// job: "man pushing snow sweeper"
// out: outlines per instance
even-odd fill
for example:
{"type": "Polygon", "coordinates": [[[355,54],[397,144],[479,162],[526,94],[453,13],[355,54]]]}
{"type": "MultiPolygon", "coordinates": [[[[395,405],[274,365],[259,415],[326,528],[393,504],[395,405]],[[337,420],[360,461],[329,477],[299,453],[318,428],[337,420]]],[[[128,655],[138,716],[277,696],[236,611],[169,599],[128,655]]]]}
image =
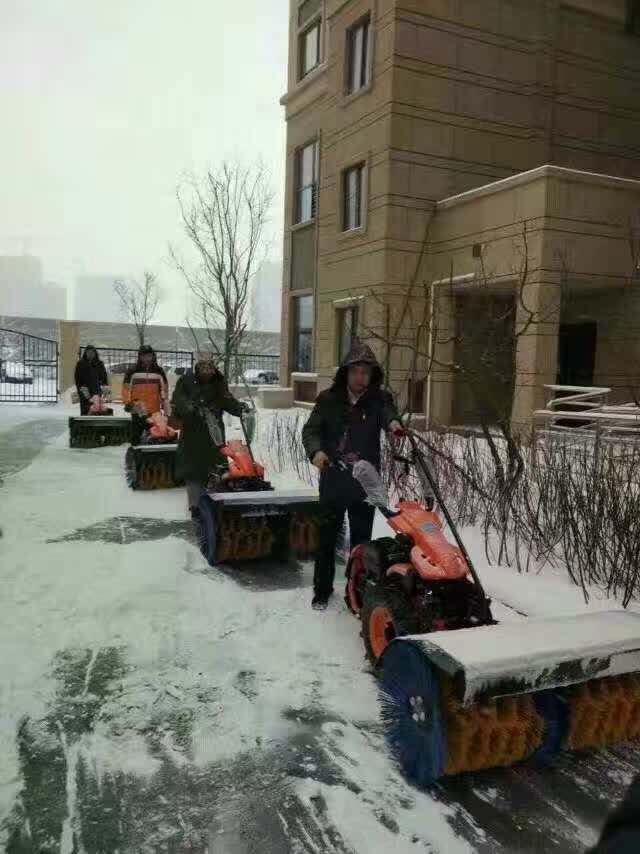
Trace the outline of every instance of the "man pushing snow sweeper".
{"type": "Polygon", "coordinates": [[[369,540],[372,533],[375,508],[365,501],[365,492],[346,465],[361,460],[369,462],[378,470],[380,466],[380,434],[383,429],[402,436],[403,429],[390,392],[382,388],[383,372],[371,348],[357,340],[337,371],[332,387],[320,394],[302,433],[303,444],[311,462],[320,472],[320,519],[319,548],[315,560],[313,609],[324,610],[332,593],[335,574],[335,550],[345,515],[349,518],[351,548],[369,540]]]}
{"type": "Polygon", "coordinates": [[[176,386],[172,401],[173,414],[182,424],[176,459],[176,474],[186,482],[189,509],[194,520],[199,515],[198,504],[211,475],[217,468],[226,469],[227,463],[220,450],[225,443],[223,417],[224,412],[239,417],[250,408],[232,396],[222,372],[218,371],[213,354],[201,354],[193,370],[181,377],[176,386]]]}
{"type": "Polygon", "coordinates": [[[139,350],[136,364],[130,367],[124,377],[122,388],[122,397],[126,411],[132,414],[132,446],[138,445],[147,427],[147,419],[163,409],[165,415],[169,415],[168,408],[168,384],[165,370],[158,364],[155,350],[149,345],[142,345],[139,350]]]}

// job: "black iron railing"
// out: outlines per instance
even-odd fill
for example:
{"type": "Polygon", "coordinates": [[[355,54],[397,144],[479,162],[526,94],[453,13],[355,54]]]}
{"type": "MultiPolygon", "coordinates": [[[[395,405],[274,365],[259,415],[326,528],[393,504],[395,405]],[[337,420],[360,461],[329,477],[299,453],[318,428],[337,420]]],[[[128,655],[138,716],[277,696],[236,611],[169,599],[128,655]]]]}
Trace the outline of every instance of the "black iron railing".
{"type": "MultiPolygon", "coordinates": [[[[235,384],[246,382],[250,384],[269,384],[274,385],[279,382],[279,373],[280,359],[278,355],[268,354],[253,354],[239,353],[232,358],[229,373],[228,382],[235,384]]],[[[137,349],[113,348],[96,346],[99,354],[109,374],[122,375],[137,362],[137,349]]],[[[157,362],[164,368],[168,375],[174,374],[181,375],[194,366],[194,353],[189,351],[156,350],[157,362]]],[[[84,346],[79,351],[79,358],[84,353],[84,346]]]]}
{"type": "Polygon", "coordinates": [[[235,383],[242,383],[266,385],[277,385],[279,381],[280,358],[276,355],[248,354],[237,354],[232,361],[229,381],[235,383]]]}
{"type": "MultiPolygon", "coordinates": [[[[109,374],[123,375],[137,363],[138,353],[136,348],[129,349],[123,348],[101,347],[96,345],[97,351],[109,374]]],[[[168,376],[173,373],[179,375],[183,374],[193,367],[194,359],[193,353],[189,351],[156,350],[157,360],[168,376]]],[[[85,348],[81,346],[78,356],[82,357],[85,348]]]]}
{"type": "Polygon", "coordinates": [[[58,398],[58,345],[56,341],[37,337],[26,333],[8,329],[0,328],[0,402],[33,403],[55,403],[58,398]]]}

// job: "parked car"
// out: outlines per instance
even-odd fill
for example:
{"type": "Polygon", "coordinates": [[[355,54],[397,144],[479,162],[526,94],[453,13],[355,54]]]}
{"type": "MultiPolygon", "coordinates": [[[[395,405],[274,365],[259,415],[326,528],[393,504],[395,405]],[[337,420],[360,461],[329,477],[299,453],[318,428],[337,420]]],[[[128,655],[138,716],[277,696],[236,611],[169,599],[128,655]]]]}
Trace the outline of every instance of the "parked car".
{"type": "Polygon", "coordinates": [[[243,374],[243,378],[247,383],[258,384],[277,384],[279,380],[279,375],[277,371],[265,369],[246,369],[243,374]]]}
{"type": "Polygon", "coordinates": [[[19,362],[13,362],[5,361],[0,364],[0,381],[7,383],[33,385],[33,376],[31,370],[25,365],[19,362]]]}
{"type": "Polygon", "coordinates": [[[107,363],[106,368],[108,373],[117,375],[122,374],[122,375],[126,374],[129,369],[134,367],[136,365],[133,362],[129,363],[122,362],[111,365],[107,363]]]}

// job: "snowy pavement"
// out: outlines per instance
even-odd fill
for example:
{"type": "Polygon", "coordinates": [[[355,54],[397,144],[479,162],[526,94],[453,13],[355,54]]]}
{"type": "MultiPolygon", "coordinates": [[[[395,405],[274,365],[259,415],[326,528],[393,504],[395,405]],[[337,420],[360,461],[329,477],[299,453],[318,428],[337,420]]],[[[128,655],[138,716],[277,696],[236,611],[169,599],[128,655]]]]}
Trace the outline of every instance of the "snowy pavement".
{"type": "MultiPolygon", "coordinates": [[[[520,768],[466,776],[443,783],[427,794],[407,785],[386,752],[379,724],[375,682],[365,663],[357,625],[337,596],[325,614],[310,611],[310,565],[226,571],[209,569],[199,552],[180,490],[134,494],[124,485],[122,448],[69,450],[65,412],[60,407],[0,407],[0,470],[2,615],[0,632],[0,842],[8,852],[96,853],[205,852],[212,854],[280,854],[446,852],[580,852],[593,843],[604,818],[640,766],[640,751],[627,749],[562,758],[556,767],[542,771],[520,768]]],[[[559,577],[518,576],[513,570],[485,568],[479,543],[473,544],[501,620],[523,620],[522,614],[574,613],[585,607],[578,592],[559,577]]]]}

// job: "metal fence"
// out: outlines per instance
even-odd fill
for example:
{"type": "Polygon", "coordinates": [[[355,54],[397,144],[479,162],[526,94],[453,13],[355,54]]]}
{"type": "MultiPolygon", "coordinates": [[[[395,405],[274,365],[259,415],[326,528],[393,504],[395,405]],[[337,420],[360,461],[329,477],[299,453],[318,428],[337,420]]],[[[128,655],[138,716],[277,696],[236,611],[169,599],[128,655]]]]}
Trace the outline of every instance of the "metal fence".
{"type": "MultiPolygon", "coordinates": [[[[279,380],[279,371],[280,359],[278,355],[251,354],[242,353],[233,357],[230,368],[230,375],[228,379],[230,383],[241,383],[245,381],[252,384],[277,384],[279,380]]],[[[96,345],[101,358],[110,374],[123,375],[137,362],[137,349],[107,348],[96,345]]],[[[182,375],[189,369],[193,368],[194,356],[193,352],[183,351],[155,350],[158,362],[168,374],[182,375]]],[[[84,353],[84,346],[79,351],[79,358],[84,353]]]]}
{"type": "Polygon", "coordinates": [[[277,385],[279,381],[280,358],[276,355],[248,354],[237,354],[232,361],[229,381],[233,383],[246,382],[250,384],[266,384],[277,385]]]}
{"type": "Polygon", "coordinates": [[[13,330],[0,328],[0,402],[33,403],[56,403],[58,398],[58,345],[56,341],[42,338],[13,330]]]}
{"type": "MultiPolygon", "coordinates": [[[[97,346],[97,350],[109,374],[123,375],[136,364],[138,357],[138,351],[136,347],[131,349],[102,347],[97,346]]],[[[158,362],[168,375],[172,373],[181,375],[193,367],[194,357],[193,353],[188,351],[155,350],[158,362]]],[[[82,357],[85,347],[80,347],[78,357],[82,357]]]]}

